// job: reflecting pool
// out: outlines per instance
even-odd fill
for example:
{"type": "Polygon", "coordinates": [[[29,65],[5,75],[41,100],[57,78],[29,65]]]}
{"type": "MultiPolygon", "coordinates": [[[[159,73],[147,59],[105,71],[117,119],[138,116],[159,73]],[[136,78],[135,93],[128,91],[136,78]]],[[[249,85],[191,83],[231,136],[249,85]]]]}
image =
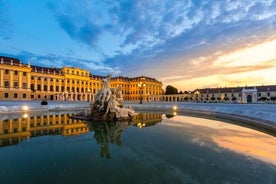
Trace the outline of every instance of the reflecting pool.
{"type": "Polygon", "coordinates": [[[146,113],[141,113],[133,118],[132,122],[87,122],[80,120],[74,120],[70,118],[71,114],[54,114],[28,115],[23,115],[19,117],[7,118],[0,118],[0,184],[29,183],[140,183],[221,183],[261,183],[272,184],[276,183],[276,137],[254,130],[225,122],[189,116],[146,113]]]}

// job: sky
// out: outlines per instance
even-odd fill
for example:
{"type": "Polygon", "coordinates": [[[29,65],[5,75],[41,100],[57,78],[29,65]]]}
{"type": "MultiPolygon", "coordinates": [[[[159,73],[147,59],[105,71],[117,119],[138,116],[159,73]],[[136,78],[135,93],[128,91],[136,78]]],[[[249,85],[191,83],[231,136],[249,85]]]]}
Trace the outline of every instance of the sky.
{"type": "Polygon", "coordinates": [[[198,88],[267,85],[276,85],[276,0],[125,0],[38,0],[0,0],[0,55],[18,58],[25,63],[29,62],[33,65],[61,68],[65,66],[77,67],[89,70],[93,75],[105,75],[134,77],[143,75],[155,78],[163,83],[164,88],[169,84],[180,90],[193,90],[198,88]]]}

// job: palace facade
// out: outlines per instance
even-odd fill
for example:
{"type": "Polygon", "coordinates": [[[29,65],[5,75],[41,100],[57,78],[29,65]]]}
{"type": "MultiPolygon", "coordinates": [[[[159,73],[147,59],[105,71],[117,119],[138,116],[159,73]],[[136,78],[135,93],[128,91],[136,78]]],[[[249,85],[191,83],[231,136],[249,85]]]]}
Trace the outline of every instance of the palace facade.
{"type": "MultiPolygon", "coordinates": [[[[94,96],[102,86],[101,80],[105,77],[103,76],[92,75],[88,70],[74,67],[52,68],[31,65],[30,63],[24,65],[19,59],[15,58],[0,56],[0,100],[38,100],[42,99],[53,100],[72,100],[89,101],[94,99],[94,96]]],[[[122,86],[122,92],[124,96],[124,100],[128,100],[137,101],[141,99],[147,101],[159,101],[163,93],[162,86],[162,82],[150,77],[143,76],[131,78],[127,77],[123,77],[113,77],[110,83],[112,88],[115,88],[120,85],[122,86]]]]}

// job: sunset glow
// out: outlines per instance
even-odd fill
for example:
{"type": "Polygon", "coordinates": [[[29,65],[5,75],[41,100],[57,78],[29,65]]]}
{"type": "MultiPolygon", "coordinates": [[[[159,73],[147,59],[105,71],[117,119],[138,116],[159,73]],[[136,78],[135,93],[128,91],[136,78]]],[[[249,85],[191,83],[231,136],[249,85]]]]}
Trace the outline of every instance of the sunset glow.
{"type": "Polygon", "coordinates": [[[276,83],[276,32],[275,14],[276,1],[251,0],[237,1],[193,1],[189,0],[179,1],[175,0],[153,1],[142,0],[136,1],[116,1],[84,0],[79,2],[72,0],[63,1],[47,0],[36,1],[32,0],[25,1],[15,0],[13,1],[0,1],[0,12],[5,12],[0,15],[0,22],[2,26],[0,30],[0,55],[18,58],[24,62],[30,62],[34,65],[49,67],[57,67],[70,66],[84,68],[96,75],[105,75],[110,72],[113,76],[125,76],[132,77],[144,75],[155,78],[163,82],[163,88],[171,84],[180,90],[193,90],[197,88],[254,85],[270,85],[276,83]]]}

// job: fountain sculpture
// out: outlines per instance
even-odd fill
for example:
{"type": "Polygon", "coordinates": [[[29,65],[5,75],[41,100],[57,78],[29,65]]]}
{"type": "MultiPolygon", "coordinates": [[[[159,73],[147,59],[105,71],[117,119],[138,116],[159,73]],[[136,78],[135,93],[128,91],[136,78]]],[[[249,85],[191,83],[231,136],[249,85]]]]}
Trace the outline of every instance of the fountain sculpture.
{"type": "Polygon", "coordinates": [[[128,108],[123,107],[123,101],[122,88],[123,87],[119,86],[116,88],[112,88],[110,87],[110,83],[111,75],[109,74],[104,78],[102,80],[102,89],[98,90],[93,101],[90,104],[90,113],[83,113],[73,117],[73,118],[77,118],[93,120],[100,121],[127,120],[131,120],[132,116],[136,114],[134,110],[129,106],[128,108]]]}

